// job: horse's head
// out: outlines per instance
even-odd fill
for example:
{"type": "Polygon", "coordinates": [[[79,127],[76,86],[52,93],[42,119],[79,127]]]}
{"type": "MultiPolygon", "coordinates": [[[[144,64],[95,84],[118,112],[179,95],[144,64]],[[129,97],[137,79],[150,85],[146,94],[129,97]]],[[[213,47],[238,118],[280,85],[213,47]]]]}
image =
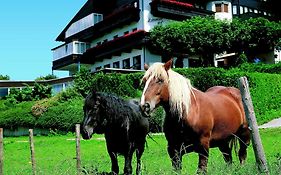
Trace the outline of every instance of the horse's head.
{"type": "Polygon", "coordinates": [[[102,114],[102,101],[100,96],[98,93],[92,92],[86,97],[83,109],[84,111],[84,118],[82,124],[81,132],[83,139],[90,139],[92,135],[92,134],[96,133],[101,134],[104,132],[104,128],[106,124],[106,120],[102,114]]]}
{"type": "Polygon", "coordinates": [[[171,68],[172,64],[172,58],[171,60],[165,63],[166,64],[160,63],[155,63],[150,67],[149,68],[146,64],[145,66],[146,72],[143,78],[142,77],[142,82],[145,86],[142,95],[141,99],[141,103],[140,105],[143,112],[147,115],[148,115],[162,102],[167,102],[169,99],[169,93],[168,89],[169,79],[168,70],[171,68]]]}

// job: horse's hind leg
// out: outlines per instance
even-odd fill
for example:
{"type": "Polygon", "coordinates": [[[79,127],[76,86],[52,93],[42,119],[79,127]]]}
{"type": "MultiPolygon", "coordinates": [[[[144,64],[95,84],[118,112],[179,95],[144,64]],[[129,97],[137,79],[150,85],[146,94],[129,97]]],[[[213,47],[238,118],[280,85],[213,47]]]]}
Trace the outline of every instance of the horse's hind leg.
{"type": "Polygon", "coordinates": [[[231,164],[232,162],[232,154],[231,150],[232,151],[228,141],[227,141],[223,143],[219,146],[219,150],[221,151],[223,156],[226,163],[231,164]]]}
{"type": "Polygon", "coordinates": [[[244,163],[247,156],[247,147],[248,147],[250,143],[250,139],[251,135],[249,128],[247,126],[243,126],[240,130],[238,134],[239,139],[239,143],[240,147],[238,154],[241,165],[242,164],[244,163]]]}
{"type": "Polygon", "coordinates": [[[141,158],[144,151],[144,147],[145,143],[141,144],[140,145],[136,151],[137,163],[136,174],[139,175],[141,170],[141,158]]]}
{"type": "Polygon", "coordinates": [[[167,148],[169,156],[170,156],[172,163],[172,165],[176,171],[178,171],[182,169],[182,157],[180,148],[181,148],[180,146],[176,147],[177,146],[168,145],[168,148],[167,148]]]}

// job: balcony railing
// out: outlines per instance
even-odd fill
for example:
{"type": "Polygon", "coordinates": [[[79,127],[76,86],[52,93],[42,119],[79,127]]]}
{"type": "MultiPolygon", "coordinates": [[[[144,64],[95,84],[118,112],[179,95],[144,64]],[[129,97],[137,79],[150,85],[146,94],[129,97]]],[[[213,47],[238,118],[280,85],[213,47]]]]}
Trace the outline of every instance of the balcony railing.
{"type": "Polygon", "coordinates": [[[73,42],[66,44],[63,45],[53,49],[53,61],[57,60],[61,58],[63,58],[67,56],[75,54],[78,55],[82,55],[86,50],[90,48],[90,44],[88,43],[76,41],[73,41],[73,42]]]}
{"type": "Polygon", "coordinates": [[[93,26],[97,23],[103,20],[103,15],[101,14],[93,13],[77,21],[72,24],[71,25],[67,30],[65,34],[66,39],[67,38],[71,36],[84,30],[93,26]]]}

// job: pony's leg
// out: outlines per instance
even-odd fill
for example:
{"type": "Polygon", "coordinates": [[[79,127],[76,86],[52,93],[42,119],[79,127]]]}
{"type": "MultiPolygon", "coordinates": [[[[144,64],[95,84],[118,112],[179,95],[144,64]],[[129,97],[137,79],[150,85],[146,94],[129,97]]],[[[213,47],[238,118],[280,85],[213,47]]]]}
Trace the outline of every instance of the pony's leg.
{"type": "Polygon", "coordinates": [[[200,144],[198,146],[198,156],[199,154],[198,168],[197,173],[200,174],[207,174],[207,167],[209,152],[209,145],[210,139],[209,135],[205,134],[207,135],[205,137],[201,137],[200,142],[200,144]]]}
{"type": "Polygon", "coordinates": [[[145,147],[144,143],[145,144],[144,142],[143,145],[142,143],[136,151],[137,163],[136,174],[139,175],[141,170],[141,157],[144,151],[144,145],[145,147]]]}
{"type": "Polygon", "coordinates": [[[132,167],[131,163],[132,165],[132,161],[133,151],[134,151],[133,148],[130,148],[128,153],[125,155],[124,154],[125,159],[124,174],[125,175],[131,175],[132,173],[132,167]]]}
{"type": "Polygon", "coordinates": [[[110,155],[112,165],[111,168],[112,174],[117,175],[119,173],[119,169],[117,157],[117,154],[113,152],[109,152],[109,157],[110,155]]]}
{"type": "Polygon", "coordinates": [[[239,141],[240,148],[238,154],[240,162],[240,164],[243,164],[244,163],[247,156],[247,147],[249,146],[251,137],[249,128],[247,127],[243,127],[240,131],[239,135],[238,137],[240,138],[239,141]]]}
{"type": "Polygon", "coordinates": [[[170,156],[172,163],[172,165],[176,171],[180,171],[182,168],[182,156],[180,148],[181,148],[180,146],[176,147],[174,146],[168,145],[168,148],[167,148],[169,156],[170,156]]]}
{"type": "Polygon", "coordinates": [[[219,146],[219,150],[221,151],[223,156],[226,163],[231,164],[232,164],[232,154],[231,150],[232,151],[230,146],[229,143],[230,142],[225,141],[227,142],[223,143],[219,146]]]}

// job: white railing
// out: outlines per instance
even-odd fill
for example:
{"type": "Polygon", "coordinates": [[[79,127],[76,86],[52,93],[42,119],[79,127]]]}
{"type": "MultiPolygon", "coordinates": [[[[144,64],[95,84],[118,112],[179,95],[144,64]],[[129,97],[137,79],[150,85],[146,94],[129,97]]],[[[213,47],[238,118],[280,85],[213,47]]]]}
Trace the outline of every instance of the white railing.
{"type": "Polygon", "coordinates": [[[53,61],[57,60],[64,57],[74,54],[83,54],[89,47],[90,49],[90,44],[88,43],[76,41],[73,41],[73,42],[66,44],[63,45],[53,50],[53,61]]]}
{"type": "Polygon", "coordinates": [[[67,38],[86,29],[93,26],[97,23],[103,20],[103,15],[101,14],[93,13],[77,21],[72,24],[71,25],[67,30],[65,34],[66,39],[67,38]]]}

